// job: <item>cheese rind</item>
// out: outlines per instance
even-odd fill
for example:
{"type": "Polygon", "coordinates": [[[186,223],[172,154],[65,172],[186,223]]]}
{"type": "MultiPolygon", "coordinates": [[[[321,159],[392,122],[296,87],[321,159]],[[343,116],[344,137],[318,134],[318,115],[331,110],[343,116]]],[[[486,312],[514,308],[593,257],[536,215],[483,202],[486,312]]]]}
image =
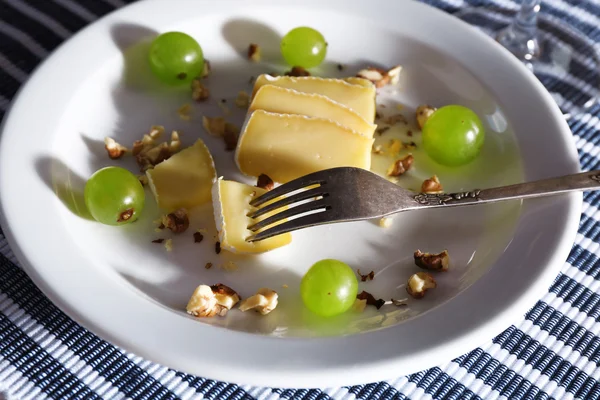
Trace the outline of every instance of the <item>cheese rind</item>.
{"type": "Polygon", "coordinates": [[[375,117],[376,107],[375,99],[376,91],[374,85],[366,86],[350,83],[342,79],[337,79],[314,77],[310,76],[304,77],[296,77],[284,76],[274,77],[263,74],[257,78],[254,86],[253,97],[263,85],[272,85],[307,93],[314,93],[326,96],[333,100],[350,108],[356,112],[368,122],[373,122],[375,117]]]}
{"type": "Polygon", "coordinates": [[[160,208],[166,211],[172,211],[179,208],[190,208],[204,204],[211,201],[211,187],[216,178],[216,172],[212,156],[202,140],[198,139],[195,144],[177,153],[146,172],[150,187],[160,208]]]}
{"type": "Polygon", "coordinates": [[[256,209],[249,204],[254,197],[262,195],[266,190],[237,182],[224,180],[220,178],[213,184],[212,193],[214,216],[221,248],[239,254],[249,254],[266,252],[289,244],[292,239],[291,232],[255,242],[247,242],[246,239],[254,234],[247,227],[274,214],[274,212],[268,213],[254,220],[246,216],[252,211],[256,209]]]}
{"type": "Polygon", "coordinates": [[[373,140],[330,120],[296,115],[271,113],[257,109],[248,118],[238,142],[235,158],[241,173],[251,176],[267,175],[277,182],[284,183],[307,174],[330,168],[348,166],[369,169],[371,160],[371,149],[373,140]]]}
{"type": "Polygon", "coordinates": [[[368,122],[353,110],[325,96],[319,94],[299,92],[295,90],[271,85],[264,85],[256,93],[249,108],[249,112],[257,110],[262,110],[275,113],[304,115],[310,117],[316,117],[329,119],[353,130],[369,138],[373,137],[376,125],[368,122]]]}

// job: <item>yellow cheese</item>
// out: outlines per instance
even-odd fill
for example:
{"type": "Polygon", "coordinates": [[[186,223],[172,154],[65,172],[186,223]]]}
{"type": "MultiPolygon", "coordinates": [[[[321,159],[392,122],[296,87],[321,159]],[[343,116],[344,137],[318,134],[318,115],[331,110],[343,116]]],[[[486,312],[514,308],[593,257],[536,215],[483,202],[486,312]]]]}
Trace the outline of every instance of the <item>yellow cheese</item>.
{"type": "Polygon", "coordinates": [[[254,234],[247,227],[274,214],[274,212],[267,213],[254,220],[246,216],[256,208],[249,205],[250,201],[255,197],[264,194],[266,190],[234,181],[227,181],[220,178],[214,183],[212,191],[214,215],[219,237],[221,248],[236,253],[244,254],[265,252],[289,244],[292,238],[290,233],[280,235],[256,242],[247,242],[246,239],[254,234]]]}
{"type": "Polygon", "coordinates": [[[277,182],[284,183],[304,175],[321,170],[335,167],[348,166],[370,169],[371,149],[373,140],[330,120],[296,115],[271,113],[259,109],[250,115],[241,134],[236,151],[236,161],[241,172],[251,176],[267,175],[277,182]]]}
{"type": "Polygon", "coordinates": [[[261,87],[268,84],[295,90],[300,92],[321,94],[352,109],[369,122],[373,122],[375,117],[376,107],[375,100],[376,90],[373,85],[367,86],[352,84],[340,79],[333,79],[314,77],[310,76],[304,77],[296,77],[284,76],[274,77],[262,74],[258,77],[254,86],[253,97],[261,87]]]}
{"type": "Polygon", "coordinates": [[[375,87],[373,83],[370,81],[364,78],[356,77],[349,77],[344,79],[345,81],[349,83],[366,87],[373,88],[375,87]]]}
{"type": "Polygon", "coordinates": [[[216,178],[215,166],[211,154],[200,138],[191,146],[177,153],[146,172],[150,187],[160,208],[170,211],[183,207],[188,209],[211,201],[211,191],[212,185],[216,178]]]}
{"type": "Polygon", "coordinates": [[[249,108],[249,112],[257,110],[262,110],[270,112],[286,114],[295,114],[329,119],[349,128],[369,138],[373,137],[376,125],[368,122],[353,110],[325,96],[312,93],[305,93],[290,89],[271,85],[264,85],[257,92],[252,101],[249,108]]]}

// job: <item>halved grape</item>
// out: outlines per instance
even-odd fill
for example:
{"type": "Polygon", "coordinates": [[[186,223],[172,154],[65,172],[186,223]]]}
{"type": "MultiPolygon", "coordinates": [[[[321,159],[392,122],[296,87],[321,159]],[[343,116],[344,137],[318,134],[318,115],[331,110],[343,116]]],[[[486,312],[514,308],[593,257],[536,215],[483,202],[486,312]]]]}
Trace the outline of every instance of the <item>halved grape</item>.
{"type": "Polygon", "coordinates": [[[288,32],[283,38],[281,42],[281,52],[286,62],[291,66],[299,66],[305,68],[311,68],[320,65],[325,58],[327,51],[327,43],[321,33],[314,29],[307,27],[298,27],[288,32]]]}
{"type": "Polygon", "coordinates": [[[195,78],[201,75],[204,67],[204,61],[202,49],[196,40],[187,34],[180,32],[167,32],[156,37],[151,45],[149,55],[149,60],[151,68],[155,75],[162,81],[170,85],[188,84],[195,78]]]}
{"type": "Polygon", "coordinates": [[[485,134],[483,126],[478,116],[471,109],[458,105],[449,105],[440,108],[433,113],[426,122],[423,128],[423,141],[424,149],[430,157],[440,164],[448,166],[459,166],[469,163],[479,155],[484,142],[485,134]]]}
{"type": "Polygon", "coordinates": [[[345,312],[352,306],[356,299],[358,288],[358,282],[354,271],[346,264],[340,261],[331,259],[325,259],[314,264],[307,272],[302,279],[300,290],[303,301],[305,305],[308,309],[316,314],[323,316],[333,316],[345,312]]]}
{"type": "Polygon", "coordinates": [[[90,177],[86,184],[84,192],[84,197],[87,208],[93,217],[99,222],[109,225],[120,225],[130,223],[136,220],[143,210],[145,203],[145,192],[138,178],[128,170],[118,167],[105,167],[97,171],[90,177]]]}

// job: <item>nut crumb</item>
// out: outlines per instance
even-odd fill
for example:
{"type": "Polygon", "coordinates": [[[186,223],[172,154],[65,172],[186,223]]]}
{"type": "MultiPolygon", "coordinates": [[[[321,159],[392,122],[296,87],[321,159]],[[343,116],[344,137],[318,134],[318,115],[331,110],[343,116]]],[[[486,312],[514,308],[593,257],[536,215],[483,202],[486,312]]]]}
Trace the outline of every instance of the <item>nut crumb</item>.
{"type": "Polygon", "coordinates": [[[257,180],[256,188],[257,187],[264,189],[268,191],[272,190],[274,187],[274,183],[273,181],[268,175],[264,174],[260,174],[257,180]]]}
{"type": "Polygon", "coordinates": [[[412,275],[408,280],[406,288],[407,291],[413,298],[418,299],[423,298],[425,294],[428,289],[436,288],[437,284],[432,275],[428,273],[424,272],[419,272],[412,275]]]}
{"type": "Polygon", "coordinates": [[[148,183],[148,179],[147,175],[143,174],[137,176],[138,178],[138,179],[142,185],[142,186],[146,186],[148,183]]]}
{"type": "Polygon", "coordinates": [[[165,239],[161,238],[157,238],[159,239],[152,240],[152,243],[160,244],[164,242],[165,239]]]}
{"type": "Polygon", "coordinates": [[[165,248],[167,252],[171,252],[173,248],[172,239],[167,239],[164,243],[165,248]]]}
{"type": "Polygon", "coordinates": [[[211,262],[207,262],[205,265],[205,269],[209,269],[212,268],[213,264],[211,262]]]}
{"type": "Polygon", "coordinates": [[[337,63],[337,67],[338,71],[342,71],[346,68],[345,67],[343,64],[339,63],[338,65],[337,63]]]}
{"type": "Polygon", "coordinates": [[[215,244],[215,252],[216,254],[220,254],[221,252],[221,244],[218,240],[215,244]]]}
{"type": "Polygon", "coordinates": [[[226,104],[226,99],[221,99],[221,101],[217,102],[218,105],[222,112],[224,116],[229,116],[231,115],[231,111],[227,105],[226,104]]]}
{"type": "Polygon", "coordinates": [[[261,59],[261,51],[260,47],[256,44],[255,43],[251,43],[248,48],[247,55],[248,59],[253,62],[259,62],[261,59]]]}
{"type": "Polygon", "coordinates": [[[210,90],[206,87],[205,87],[200,78],[196,78],[191,82],[192,94],[192,98],[194,101],[201,102],[206,101],[210,96],[210,90]]]}
{"type": "Polygon", "coordinates": [[[223,117],[209,117],[203,116],[202,121],[204,129],[211,135],[216,136],[222,137],[224,135],[226,122],[223,117]]]}
{"type": "Polygon", "coordinates": [[[311,75],[309,71],[302,67],[298,66],[294,66],[291,70],[286,72],[285,74],[286,76],[299,77],[309,76],[311,75]]]}
{"type": "Polygon", "coordinates": [[[387,85],[394,85],[398,83],[401,70],[402,70],[402,66],[396,66],[386,71],[380,68],[373,67],[369,67],[358,72],[357,77],[363,78],[368,80],[372,82],[377,88],[381,88],[387,85]]]}
{"type": "Polygon", "coordinates": [[[437,254],[424,253],[419,250],[415,250],[414,256],[415,264],[419,267],[423,269],[435,271],[442,271],[444,272],[448,270],[450,261],[449,254],[447,250],[442,251],[441,253],[437,254]]]}
{"type": "Polygon", "coordinates": [[[362,292],[357,295],[357,299],[362,300],[366,300],[366,304],[368,305],[372,305],[379,309],[384,305],[385,301],[382,299],[375,299],[375,297],[371,294],[363,290],[362,292]]]}
{"type": "Polygon", "coordinates": [[[365,275],[361,274],[360,269],[357,269],[357,273],[360,278],[361,282],[364,282],[373,280],[375,275],[374,271],[372,270],[367,274],[365,275]]]}
{"type": "Polygon", "coordinates": [[[176,153],[180,150],[181,146],[181,142],[178,131],[172,131],[171,135],[171,139],[169,145],[169,150],[171,155],[172,155],[176,153]]]}
{"type": "Polygon", "coordinates": [[[239,91],[237,96],[235,100],[235,103],[237,107],[244,109],[248,108],[248,107],[250,103],[250,98],[249,94],[245,91],[239,91]]]}
{"type": "Polygon", "coordinates": [[[422,184],[421,187],[421,191],[422,193],[431,194],[435,194],[442,193],[443,189],[438,177],[435,175],[430,178],[425,180],[422,184]]]}
{"type": "Polygon", "coordinates": [[[386,175],[396,177],[394,176],[399,176],[403,174],[409,170],[415,158],[411,155],[405,157],[396,161],[389,167],[386,175]]]}
{"type": "Polygon", "coordinates": [[[232,261],[229,261],[224,264],[220,265],[220,268],[226,271],[230,272],[237,271],[239,268],[237,264],[236,263],[232,261]]]}
{"type": "Polygon", "coordinates": [[[407,133],[408,136],[411,137],[413,136],[413,134],[412,130],[408,130],[407,133]]]}
{"type": "Polygon", "coordinates": [[[372,153],[375,154],[383,154],[384,152],[381,145],[375,145],[375,143],[372,147],[372,153]]]}
{"type": "Polygon", "coordinates": [[[287,288],[290,287],[286,284],[283,284],[282,286],[283,288],[287,288]]]}
{"type": "Polygon", "coordinates": [[[225,144],[225,151],[232,151],[236,149],[239,136],[240,129],[235,125],[231,123],[225,123],[225,129],[223,137],[225,144]]]}
{"type": "Polygon", "coordinates": [[[417,148],[417,146],[415,142],[413,141],[407,143],[403,143],[403,147],[408,150],[413,150],[417,148]]]}
{"type": "Polygon", "coordinates": [[[352,306],[352,310],[359,313],[363,312],[366,307],[367,303],[367,300],[365,299],[359,299],[357,298],[353,304],[352,306]]]}
{"type": "Polygon", "coordinates": [[[376,128],[376,133],[380,135],[384,134],[384,133],[390,129],[390,127],[388,126],[384,126],[376,128]]]}
{"type": "Polygon", "coordinates": [[[260,288],[256,294],[244,300],[240,303],[239,308],[242,312],[252,309],[254,309],[261,314],[264,315],[268,314],[276,308],[278,304],[278,296],[277,292],[267,288],[260,288]]]}
{"type": "Polygon", "coordinates": [[[390,155],[394,156],[398,154],[404,148],[403,144],[400,140],[396,139],[391,139],[388,145],[388,147],[390,155]]]}
{"type": "Polygon", "coordinates": [[[405,116],[401,114],[394,114],[383,119],[383,122],[389,125],[394,125],[399,123],[408,124],[408,122],[405,116]]]}
{"type": "Polygon", "coordinates": [[[120,144],[110,137],[106,137],[104,140],[106,150],[110,159],[119,159],[128,152],[128,149],[124,146],[120,144]]]}
{"type": "Polygon", "coordinates": [[[252,85],[254,82],[256,78],[254,76],[250,76],[249,81],[248,79],[248,84],[252,85]]]}
{"type": "Polygon", "coordinates": [[[181,233],[187,230],[189,226],[189,219],[187,210],[185,208],[181,208],[177,210],[162,217],[162,224],[174,233],[181,233]]]}
{"type": "Polygon", "coordinates": [[[205,78],[209,76],[211,74],[212,70],[211,64],[209,60],[205,59],[204,60],[204,64],[203,71],[201,75],[201,78],[205,78]]]}
{"type": "Polygon", "coordinates": [[[384,217],[379,220],[379,226],[383,228],[387,228],[391,227],[393,223],[393,219],[389,217],[384,217]]]}
{"type": "Polygon", "coordinates": [[[186,307],[187,313],[196,317],[212,317],[216,315],[223,316],[236,304],[240,301],[240,297],[234,290],[227,286],[222,284],[218,284],[210,286],[206,285],[201,285],[196,288],[189,301],[186,307]]]}
{"type": "Polygon", "coordinates": [[[194,232],[193,236],[194,240],[194,243],[198,243],[202,242],[202,241],[204,237],[202,233],[198,232],[194,232]]]}
{"type": "Polygon", "coordinates": [[[399,111],[403,111],[404,107],[404,105],[402,104],[398,104],[397,103],[396,108],[399,111]]]}
{"type": "Polygon", "coordinates": [[[187,104],[182,105],[177,111],[178,116],[183,120],[187,121],[191,120],[191,113],[192,109],[190,103],[185,103],[187,104]]]}
{"type": "Polygon", "coordinates": [[[417,123],[420,129],[424,129],[423,128],[426,122],[429,118],[436,110],[437,109],[429,105],[421,105],[417,107],[416,112],[416,117],[417,123]]]}
{"type": "Polygon", "coordinates": [[[386,300],[385,305],[386,305],[390,304],[396,306],[406,306],[408,305],[406,301],[409,299],[397,300],[396,300],[392,298],[388,303],[386,300]]]}

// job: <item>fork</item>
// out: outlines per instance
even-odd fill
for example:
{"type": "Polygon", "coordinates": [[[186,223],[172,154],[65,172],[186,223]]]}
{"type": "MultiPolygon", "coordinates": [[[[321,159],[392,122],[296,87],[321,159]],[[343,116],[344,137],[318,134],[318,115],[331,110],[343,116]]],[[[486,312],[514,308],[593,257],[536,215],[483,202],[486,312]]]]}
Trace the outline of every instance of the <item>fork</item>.
{"type": "Polygon", "coordinates": [[[600,189],[600,170],[493,188],[454,193],[429,194],[411,192],[373,173],[363,169],[350,167],[338,167],[309,174],[291,181],[267,192],[251,201],[250,205],[257,208],[247,215],[254,220],[268,213],[274,213],[255,222],[247,228],[255,234],[246,240],[252,242],[262,240],[288,232],[317,225],[380,218],[404,211],[419,209],[460,206],[489,203],[507,200],[531,198],[592,189],[600,189]]]}

